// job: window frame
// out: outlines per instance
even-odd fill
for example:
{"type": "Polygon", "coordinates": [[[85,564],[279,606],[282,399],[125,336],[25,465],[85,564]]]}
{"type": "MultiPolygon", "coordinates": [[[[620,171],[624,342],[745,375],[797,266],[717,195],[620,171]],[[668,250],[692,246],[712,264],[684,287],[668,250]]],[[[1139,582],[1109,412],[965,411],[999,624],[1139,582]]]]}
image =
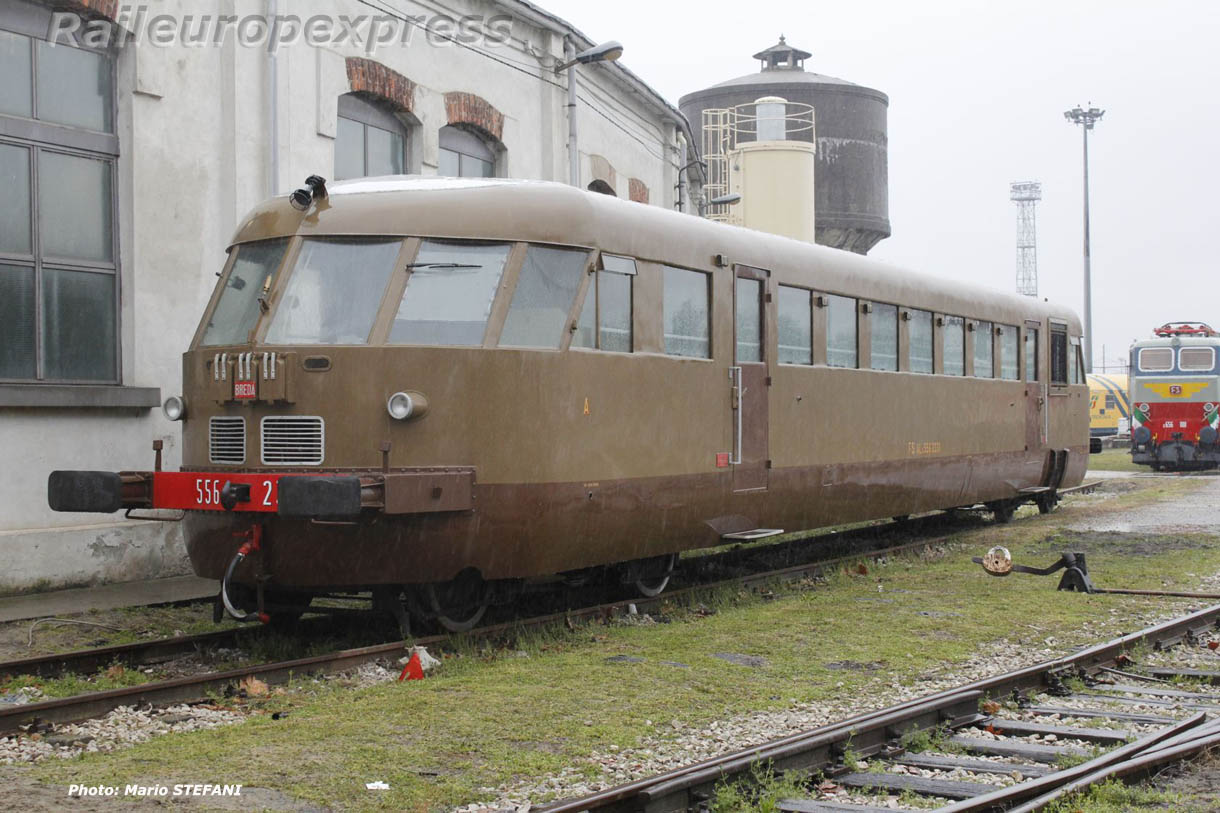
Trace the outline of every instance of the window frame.
{"type": "Polygon", "coordinates": [[[1137,368],[1139,372],[1170,372],[1174,370],[1176,360],[1174,351],[1172,347],[1164,346],[1139,347],[1136,354],[1137,358],[1137,368]],[[1149,367],[1144,365],[1144,353],[1149,350],[1158,351],[1168,351],[1169,357],[1169,365],[1164,367],[1149,367]]]}
{"type": "Polygon", "coordinates": [[[34,377],[0,378],[0,385],[91,385],[105,387],[123,384],[123,269],[121,249],[118,95],[118,56],[111,50],[58,42],[57,47],[73,48],[97,55],[105,61],[110,91],[108,116],[110,132],[38,119],[39,42],[45,42],[52,10],[19,5],[0,16],[0,30],[30,40],[31,102],[30,117],[0,112],[0,144],[26,150],[29,187],[29,253],[0,252],[0,265],[32,270],[34,281],[34,310],[32,322],[34,353],[34,377]],[[110,304],[113,321],[113,368],[104,376],[89,378],[56,378],[47,376],[45,271],[100,274],[112,278],[113,295],[110,304]],[[40,174],[41,157],[48,154],[95,161],[103,164],[108,175],[109,233],[109,261],[49,256],[43,250],[40,174]]]}
{"type": "Polygon", "coordinates": [[[860,315],[861,298],[829,292],[820,295],[819,302],[820,306],[825,308],[825,336],[826,366],[837,369],[860,369],[861,322],[860,315]],[[836,299],[845,300],[851,303],[850,311],[854,320],[854,362],[851,366],[831,363],[832,346],[831,341],[831,313],[833,300],[836,299]]]}
{"type": "Polygon", "coordinates": [[[716,348],[714,342],[714,313],[715,299],[713,287],[713,275],[705,271],[660,262],[661,276],[661,350],[663,355],[673,358],[690,359],[704,361],[710,361],[715,359],[716,348]],[[665,291],[666,278],[669,271],[675,271],[698,274],[703,276],[705,281],[707,326],[707,355],[697,356],[673,353],[667,347],[665,306],[666,302],[665,291]]]}
{"type": "Polygon", "coordinates": [[[437,173],[442,177],[477,177],[501,177],[501,144],[472,129],[452,124],[447,124],[438,129],[437,173]],[[463,175],[461,171],[461,160],[462,156],[489,163],[491,167],[491,176],[477,176],[463,175]],[[454,176],[444,175],[440,172],[441,156],[446,150],[458,156],[458,174],[454,176]],[[485,152],[487,157],[475,153],[481,150],[485,152]]]}
{"type": "Polygon", "coordinates": [[[1071,376],[1069,366],[1072,362],[1070,338],[1068,334],[1068,327],[1066,323],[1051,321],[1049,327],[1050,342],[1048,347],[1049,371],[1049,383],[1052,388],[1065,388],[1069,386],[1071,376]],[[1056,374],[1056,337],[1061,338],[1063,346],[1062,379],[1058,378],[1056,374]]]}
{"type": "Polygon", "coordinates": [[[907,326],[906,357],[906,372],[918,375],[936,375],[936,316],[936,312],[914,307],[905,307],[901,309],[900,319],[906,322],[907,326]],[[911,328],[920,318],[920,314],[927,317],[929,352],[929,370],[915,370],[913,362],[915,357],[913,351],[914,344],[911,334],[911,328]]]}
{"type": "Polygon", "coordinates": [[[815,347],[816,343],[816,334],[814,312],[817,305],[817,295],[812,289],[802,286],[783,283],[777,283],[776,302],[776,331],[777,341],[776,364],[797,367],[811,367],[816,365],[815,347]],[[782,356],[782,348],[779,342],[779,330],[780,311],[783,303],[783,288],[801,292],[807,297],[808,307],[808,333],[809,337],[808,362],[801,362],[785,361],[782,356]]]}
{"type": "Polygon", "coordinates": [[[899,372],[903,369],[900,336],[903,308],[899,305],[881,301],[869,300],[868,320],[869,326],[869,371],[899,372]],[[893,330],[894,364],[892,368],[880,368],[876,366],[876,343],[875,339],[880,322],[877,318],[878,308],[893,308],[893,330]]]}
{"type": "Polygon", "coordinates": [[[973,358],[972,352],[973,348],[969,347],[967,339],[969,319],[955,314],[942,313],[939,317],[937,326],[942,330],[942,342],[941,375],[957,378],[965,378],[967,369],[966,362],[967,357],[973,358]],[[947,365],[949,353],[944,339],[949,335],[950,321],[955,319],[954,324],[959,325],[962,339],[960,365],[961,363],[961,372],[947,372],[947,365]]]}
{"type": "Polygon", "coordinates": [[[636,259],[628,256],[599,251],[595,260],[589,267],[589,279],[584,299],[579,304],[579,309],[576,313],[577,328],[585,306],[589,302],[593,303],[592,347],[571,342],[568,348],[576,350],[629,354],[636,353],[634,324],[635,312],[635,278],[639,273],[636,259]],[[602,347],[602,311],[600,290],[601,274],[616,274],[628,277],[629,289],[628,308],[629,342],[630,350],[610,350],[602,347]],[[631,263],[631,270],[605,268],[605,261],[606,256],[631,263]]]}
{"type": "Polygon", "coordinates": [[[1210,373],[1215,370],[1216,362],[1216,352],[1214,347],[1203,345],[1198,346],[1193,346],[1179,347],[1177,353],[1177,369],[1182,372],[1187,373],[1210,373]],[[1194,367],[1188,368],[1183,365],[1182,360],[1182,354],[1187,351],[1206,351],[1210,353],[1211,360],[1209,365],[1205,367],[1194,367]]]}
{"type": "MultiPolygon", "coordinates": [[[[362,125],[362,153],[363,175],[341,178],[337,177],[337,160],[331,165],[335,170],[335,181],[352,180],[367,177],[375,177],[368,174],[369,139],[369,128],[371,127],[401,136],[403,142],[402,155],[403,174],[409,174],[412,170],[414,131],[415,127],[399,118],[399,115],[354,92],[339,95],[337,105],[337,119],[345,119],[362,125]]],[[[338,122],[336,122],[335,154],[338,150],[338,122]]]]}

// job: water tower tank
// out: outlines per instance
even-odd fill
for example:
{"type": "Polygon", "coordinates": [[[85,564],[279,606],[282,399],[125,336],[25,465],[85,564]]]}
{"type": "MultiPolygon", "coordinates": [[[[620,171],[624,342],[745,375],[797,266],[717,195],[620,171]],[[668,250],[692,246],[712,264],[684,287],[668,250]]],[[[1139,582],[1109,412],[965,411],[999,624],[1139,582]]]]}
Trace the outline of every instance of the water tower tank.
{"type": "Polygon", "coordinates": [[[769,96],[781,97],[790,102],[811,105],[816,112],[816,136],[804,133],[795,137],[816,141],[816,243],[864,254],[891,233],[888,215],[887,96],[879,91],[832,77],[804,71],[804,60],[812,55],[787,44],[782,36],[778,44],[754,55],[763,64],[760,72],[732,79],[682,97],[678,105],[695,130],[701,127],[704,109],[733,108],[769,96]]]}

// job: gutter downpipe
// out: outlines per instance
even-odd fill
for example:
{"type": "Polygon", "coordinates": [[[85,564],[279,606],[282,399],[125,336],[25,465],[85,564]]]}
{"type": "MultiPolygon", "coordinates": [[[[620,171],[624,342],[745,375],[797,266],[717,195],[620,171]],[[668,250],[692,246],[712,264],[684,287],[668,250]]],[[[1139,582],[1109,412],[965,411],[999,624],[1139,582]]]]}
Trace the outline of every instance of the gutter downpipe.
{"type": "Polygon", "coordinates": [[[576,88],[577,74],[574,59],[576,51],[575,46],[570,37],[565,37],[564,42],[565,61],[573,62],[567,67],[567,101],[569,138],[568,142],[569,162],[569,183],[573,186],[580,188],[580,165],[577,135],[577,92],[576,88]]]}
{"type": "MultiPolygon", "coordinates": [[[[278,111],[278,79],[277,46],[273,40],[269,49],[268,76],[269,132],[270,147],[268,177],[268,196],[275,196],[278,190],[279,174],[278,111]]],[[[277,0],[267,0],[268,18],[267,23],[274,37],[278,8],[277,0]]]]}

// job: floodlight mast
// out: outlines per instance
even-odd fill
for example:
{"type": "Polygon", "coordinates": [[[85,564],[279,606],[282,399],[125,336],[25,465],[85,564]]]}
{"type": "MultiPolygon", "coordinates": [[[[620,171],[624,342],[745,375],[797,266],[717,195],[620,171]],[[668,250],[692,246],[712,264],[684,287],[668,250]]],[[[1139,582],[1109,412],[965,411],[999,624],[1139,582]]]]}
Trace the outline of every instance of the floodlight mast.
{"type": "Polygon", "coordinates": [[[1083,217],[1084,301],[1084,344],[1086,372],[1092,372],[1091,276],[1090,237],[1089,191],[1088,134],[1104,114],[1104,110],[1092,107],[1091,103],[1087,110],[1078,106],[1064,113],[1065,119],[1076,125],[1081,125],[1083,137],[1083,196],[1084,200],[1083,217]]]}

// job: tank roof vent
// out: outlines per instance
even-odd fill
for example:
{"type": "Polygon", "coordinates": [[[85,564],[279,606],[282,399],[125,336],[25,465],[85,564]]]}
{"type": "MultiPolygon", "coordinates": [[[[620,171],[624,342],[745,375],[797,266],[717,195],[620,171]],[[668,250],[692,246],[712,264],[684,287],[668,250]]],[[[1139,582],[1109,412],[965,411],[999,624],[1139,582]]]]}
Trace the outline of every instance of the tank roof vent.
{"type": "Polygon", "coordinates": [[[762,64],[761,71],[791,70],[804,71],[803,61],[811,56],[811,54],[786,43],[785,37],[781,35],[778,43],[753,55],[753,58],[760,60],[762,64]]]}

